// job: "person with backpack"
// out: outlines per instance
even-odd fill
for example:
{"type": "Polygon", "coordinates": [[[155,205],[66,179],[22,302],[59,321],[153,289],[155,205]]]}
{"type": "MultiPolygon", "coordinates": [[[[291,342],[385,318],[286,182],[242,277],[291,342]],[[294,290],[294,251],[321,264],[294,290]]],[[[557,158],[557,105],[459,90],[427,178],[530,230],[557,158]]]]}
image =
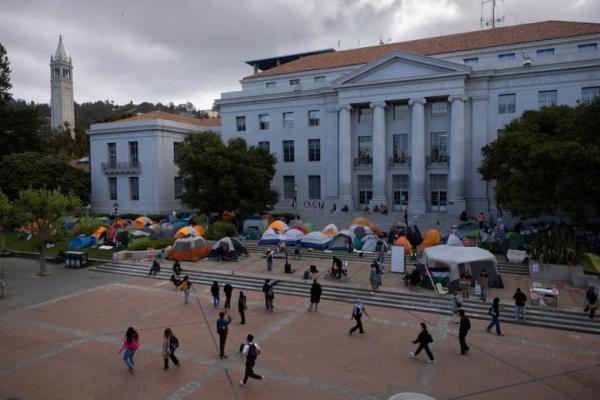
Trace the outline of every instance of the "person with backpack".
{"type": "Polygon", "coordinates": [[[464,355],[469,351],[469,347],[466,342],[466,337],[471,327],[470,320],[465,314],[464,310],[460,308],[459,312],[460,318],[459,332],[460,354],[464,355]]]}
{"type": "Polygon", "coordinates": [[[525,307],[527,300],[527,299],[526,295],[522,292],[520,288],[517,288],[513,296],[513,298],[515,301],[515,318],[517,321],[522,320],[524,323],[525,319],[525,307]]]}
{"type": "Polygon", "coordinates": [[[246,297],[242,291],[239,292],[238,305],[238,310],[240,314],[241,318],[241,323],[239,324],[245,324],[245,312],[247,309],[246,302],[247,304],[246,297]]]}
{"type": "Polygon", "coordinates": [[[127,367],[129,372],[133,374],[135,364],[133,358],[139,346],[139,335],[133,327],[129,327],[126,332],[126,334],[122,345],[117,354],[121,354],[125,349],[125,352],[123,356],[123,360],[127,367]]]}
{"type": "Polygon", "coordinates": [[[308,308],[308,312],[313,311],[313,304],[314,306],[314,310],[316,313],[319,304],[321,295],[322,293],[322,289],[321,285],[317,282],[317,278],[313,278],[313,283],[310,290],[310,304],[308,308]]]}
{"type": "Polygon", "coordinates": [[[179,289],[184,292],[184,304],[188,304],[189,300],[189,296],[192,284],[187,275],[183,277],[183,279],[179,285],[179,289]]]}
{"type": "Polygon", "coordinates": [[[240,387],[245,387],[249,377],[250,378],[264,381],[266,377],[254,373],[253,369],[255,365],[258,356],[261,352],[261,349],[258,344],[254,342],[254,337],[251,333],[247,337],[247,344],[244,345],[240,355],[240,357],[246,357],[245,370],[244,378],[240,382],[240,387]]]}
{"type": "Polygon", "coordinates": [[[225,349],[226,341],[228,333],[228,326],[231,322],[231,317],[225,312],[219,312],[219,318],[216,323],[217,329],[217,333],[219,336],[219,343],[220,359],[228,358],[225,354],[225,349]]]}
{"type": "Polygon", "coordinates": [[[488,312],[488,314],[492,317],[492,321],[491,322],[488,326],[486,330],[489,334],[490,333],[493,326],[495,326],[496,331],[496,335],[500,336],[504,336],[501,332],[499,321],[499,316],[500,308],[499,304],[500,300],[498,297],[494,297],[493,303],[488,312]]]}
{"type": "Polygon", "coordinates": [[[230,309],[231,304],[231,300],[233,288],[231,284],[228,282],[227,281],[223,288],[226,298],[226,299],[224,307],[226,309],[230,309]]]}
{"type": "Polygon", "coordinates": [[[418,336],[412,344],[419,344],[418,348],[414,353],[410,351],[409,356],[414,359],[422,350],[426,350],[425,351],[428,357],[428,363],[435,363],[434,357],[429,348],[429,344],[433,342],[433,338],[429,333],[427,329],[426,324],[422,322],[421,324],[421,331],[418,336]]]}
{"type": "Polygon", "coordinates": [[[166,328],[164,332],[163,349],[164,369],[167,370],[169,365],[169,357],[175,366],[179,367],[181,365],[179,361],[174,354],[176,349],[179,347],[179,342],[176,336],[174,336],[170,328],[166,328]]]}
{"type": "Polygon", "coordinates": [[[356,320],[356,325],[348,331],[351,336],[357,328],[362,335],[364,331],[362,323],[362,318],[363,312],[368,318],[369,314],[366,311],[362,300],[358,299],[354,305],[351,318],[352,319],[356,320]]]}
{"type": "Polygon", "coordinates": [[[267,269],[268,272],[272,272],[273,264],[273,251],[269,248],[266,253],[266,257],[267,269]]]}
{"type": "Polygon", "coordinates": [[[213,304],[214,308],[218,308],[220,303],[220,289],[219,285],[217,281],[213,281],[213,283],[210,289],[213,299],[213,304]]]}
{"type": "Polygon", "coordinates": [[[586,306],[584,310],[585,312],[589,311],[589,318],[592,319],[594,318],[597,306],[598,300],[598,296],[595,291],[595,288],[591,285],[586,292],[586,306]]]}

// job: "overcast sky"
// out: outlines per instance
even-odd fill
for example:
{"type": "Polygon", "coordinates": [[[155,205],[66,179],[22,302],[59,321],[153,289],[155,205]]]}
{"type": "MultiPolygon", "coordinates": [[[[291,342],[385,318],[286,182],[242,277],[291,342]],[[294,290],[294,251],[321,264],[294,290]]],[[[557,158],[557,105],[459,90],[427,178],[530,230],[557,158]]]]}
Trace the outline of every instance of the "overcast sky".
{"type": "MultiPolygon", "coordinates": [[[[80,102],[110,99],[120,104],[128,102],[192,102],[197,108],[209,108],[221,92],[238,90],[241,77],[252,74],[252,68],[243,61],[259,58],[332,47],[346,49],[377,44],[380,38],[394,42],[480,29],[481,0],[101,0],[0,0],[0,41],[7,50],[11,65],[14,98],[48,103],[50,95],[50,75],[48,63],[57,46],[58,36],[62,34],[66,52],[73,59],[75,101],[80,102]]],[[[577,21],[600,22],[600,0],[506,0],[499,3],[499,14],[505,16],[504,26],[552,19],[577,21]]]]}

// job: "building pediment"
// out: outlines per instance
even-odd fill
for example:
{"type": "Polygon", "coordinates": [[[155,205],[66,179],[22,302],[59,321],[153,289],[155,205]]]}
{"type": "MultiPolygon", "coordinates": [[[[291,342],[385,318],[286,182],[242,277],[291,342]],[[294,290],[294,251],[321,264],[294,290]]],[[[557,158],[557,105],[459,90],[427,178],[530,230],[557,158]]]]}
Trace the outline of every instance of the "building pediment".
{"type": "Polygon", "coordinates": [[[465,75],[471,73],[471,68],[467,66],[399,50],[395,50],[365,65],[331,83],[335,86],[352,86],[357,85],[410,80],[459,75],[465,75]]]}

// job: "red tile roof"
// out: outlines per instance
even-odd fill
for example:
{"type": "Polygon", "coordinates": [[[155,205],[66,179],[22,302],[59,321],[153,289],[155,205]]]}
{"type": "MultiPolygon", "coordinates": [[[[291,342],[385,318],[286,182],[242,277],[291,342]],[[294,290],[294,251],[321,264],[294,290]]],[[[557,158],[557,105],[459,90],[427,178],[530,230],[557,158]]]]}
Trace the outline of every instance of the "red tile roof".
{"type": "Polygon", "coordinates": [[[192,118],[170,113],[165,112],[161,111],[152,111],[145,113],[141,114],[125,119],[126,120],[143,120],[160,119],[173,121],[183,123],[204,126],[221,126],[221,119],[219,118],[202,119],[192,118]]]}
{"type": "Polygon", "coordinates": [[[258,73],[243,79],[250,79],[266,76],[363,64],[367,63],[393,50],[400,50],[425,55],[432,55],[516,44],[600,33],[600,23],[589,23],[558,21],[544,21],[540,22],[489,29],[448,35],[348,50],[334,52],[305,57],[258,73]]]}

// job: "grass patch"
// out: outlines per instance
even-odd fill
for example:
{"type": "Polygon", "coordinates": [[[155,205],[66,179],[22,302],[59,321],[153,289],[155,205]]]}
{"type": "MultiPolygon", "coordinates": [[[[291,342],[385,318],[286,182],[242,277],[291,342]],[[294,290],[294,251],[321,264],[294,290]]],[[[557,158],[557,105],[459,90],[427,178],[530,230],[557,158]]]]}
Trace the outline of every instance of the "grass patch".
{"type": "MultiPolygon", "coordinates": [[[[5,236],[6,247],[10,250],[14,251],[33,252],[38,252],[38,250],[32,246],[32,242],[20,237],[18,233],[14,232],[7,232],[5,236]]],[[[107,250],[101,250],[97,248],[86,248],[81,250],[86,252],[90,258],[95,258],[111,260],[112,258],[112,254],[116,251],[120,251],[115,249],[107,250]]],[[[60,250],[67,251],[68,244],[70,237],[56,242],[54,247],[46,250],[47,255],[56,255],[60,250]]]]}

